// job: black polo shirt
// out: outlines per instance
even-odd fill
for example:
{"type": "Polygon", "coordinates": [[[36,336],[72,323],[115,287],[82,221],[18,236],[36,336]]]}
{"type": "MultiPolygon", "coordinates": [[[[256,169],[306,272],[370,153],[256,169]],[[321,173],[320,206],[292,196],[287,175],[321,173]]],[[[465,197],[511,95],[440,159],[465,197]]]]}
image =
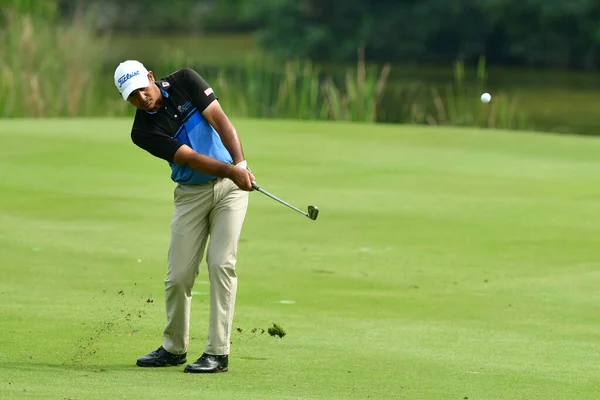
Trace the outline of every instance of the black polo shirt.
{"type": "Polygon", "coordinates": [[[175,182],[182,184],[202,184],[216,178],[209,176],[185,166],[173,162],[174,155],[181,146],[186,144],[197,152],[227,163],[232,163],[233,159],[223,144],[219,135],[202,115],[203,111],[217,98],[213,90],[197,72],[192,69],[187,68],[175,72],[168,76],[155,82],[162,91],[164,107],[154,112],[137,110],[133,124],[131,135],[132,141],[138,146],[153,155],[167,161],[171,167],[171,179],[175,182]]]}

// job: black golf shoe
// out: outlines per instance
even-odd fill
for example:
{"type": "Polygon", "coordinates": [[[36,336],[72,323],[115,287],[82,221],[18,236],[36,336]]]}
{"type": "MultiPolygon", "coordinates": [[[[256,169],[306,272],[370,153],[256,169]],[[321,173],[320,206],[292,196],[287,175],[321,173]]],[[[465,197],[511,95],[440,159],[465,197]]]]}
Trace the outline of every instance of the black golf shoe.
{"type": "Polygon", "coordinates": [[[228,355],[211,355],[204,353],[196,362],[185,367],[184,372],[189,373],[209,373],[228,372],[228,355]]]}
{"type": "Polygon", "coordinates": [[[157,367],[174,366],[183,364],[187,361],[185,353],[180,355],[174,354],[167,351],[161,346],[156,350],[138,359],[136,365],[142,367],[157,367]]]}

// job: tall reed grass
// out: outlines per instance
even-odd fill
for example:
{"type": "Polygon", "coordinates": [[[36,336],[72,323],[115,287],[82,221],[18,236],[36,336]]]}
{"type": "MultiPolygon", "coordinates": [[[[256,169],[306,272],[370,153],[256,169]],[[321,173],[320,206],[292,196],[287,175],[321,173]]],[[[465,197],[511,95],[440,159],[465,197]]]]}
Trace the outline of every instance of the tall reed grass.
{"type": "Polygon", "coordinates": [[[106,44],[92,35],[81,19],[65,25],[49,24],[39,19],[34,19],[29,16],[8,15],[0,32],[0,89],[3,94],[0,104],[0,117],[46,117],[96,115],[100,114],[111,115],[122,113],[123,104],[103,95],[106,91],[106,84],[112,82],[112,78],[101,75],[102,56],[106,51],[106,44]]]}
{"type": "MultiPolygon", "coordinates": [[[[281,64],[265,58],[248,58],[235,67],[229,66],[216,69],[208,68],[198,64],[195,68],[210,81],[216,92],[220,94],[220,101],[232,115],[242,117],[311,119],[320,120],[339,120],[369,122],[376,122],[390,69],[390,65],[385,65],[379,70],[374,67],[368,67],[364,59],[364,51],[359,48],[356,68],[348,68],[340,79],[325,73],[318,65],[308,60],[291,60],[281,64]]],[[[166,71],[171,71],[186,65],[195,65],[198,61],[176,49],[167,57],[170,61],[166,71]]]]}
{"type": "MultiPolygon", "coordinates": [[[[142,61],[160,77],[183,67],[194,67],[210,82],[227,112],[232,116],[258,118],[283,118],[372,122],[389,121],[405,123],[472,126],[517,129],[526,128],[526,122],[515,101],[506,94],[494,94],[491,104],[483,104],[478,100],[486,85],[487,72],[484,58],[479,64],[474,83],[467,78],[465,65],[458,61],[454,66],[454,79],[451,85],[441,88],[431,88],[419,83],[400,85],[389,81],[390,65],[376,66],[366,64],[363,47],[358,49],[356,66],[337,72],[325,72],[319,65],[307,60],[291,60],[283,64],[264,58],[249,58],[234,66],[212,67],[203,64],[200,53],[184,52],[173,46],[156,52],[156,59],[142,61]]],[[[3,95],[0,99],[0,117],[116,116],[131,115],[132,108],[120,98],[113,84],[114,61],[104,61],[109,51],[108,40],[97,37],[87,28],[84,18],[62,25],[20,15],[9,15],[0,30],[0,84],[3,95]]]]}
{"type": "Polygon", "coordinates": [[[431,102],[413,102],[412,107],[412,122],[439,125],[474,126],[486,128],[511,129],[526,129],[530,127],[524,113],[520,111],[518,101],[515,97],[502,92],[492,93],[492,101],[488,103],[482,103],[479,96],[486,91],[487,83],[487,71],[485,58],[481,57],[476,68],[474,81],[467,76],[464,62],[458,61],[454,63],[454,74],[453,83],[440,89],[435,87],[429,89],[431,102]]]}

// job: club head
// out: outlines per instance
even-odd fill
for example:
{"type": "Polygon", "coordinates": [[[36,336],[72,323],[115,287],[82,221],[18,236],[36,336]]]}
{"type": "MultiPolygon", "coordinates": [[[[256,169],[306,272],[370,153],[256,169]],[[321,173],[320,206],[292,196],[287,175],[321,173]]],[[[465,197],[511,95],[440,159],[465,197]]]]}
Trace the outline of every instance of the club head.
{"type": "Polygon", "coordinates": [[[308,207],[308,217],[312,220],[316,220],[318,216],[319,210],[316,206],[310,205],[308,207]]]}

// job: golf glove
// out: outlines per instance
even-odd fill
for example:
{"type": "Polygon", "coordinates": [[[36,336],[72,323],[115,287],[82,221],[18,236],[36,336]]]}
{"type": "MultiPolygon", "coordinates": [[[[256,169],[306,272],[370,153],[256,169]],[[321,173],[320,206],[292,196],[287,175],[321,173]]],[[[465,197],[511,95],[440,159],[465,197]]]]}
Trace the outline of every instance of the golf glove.
{"type": "Polygon", "coordinates": [[[248,167],[247,162],[245,159],[244,161],[240,162],[237,165],[236,163],[236,167],[244,168],[251,172],[250,168],[248,167]]]}

